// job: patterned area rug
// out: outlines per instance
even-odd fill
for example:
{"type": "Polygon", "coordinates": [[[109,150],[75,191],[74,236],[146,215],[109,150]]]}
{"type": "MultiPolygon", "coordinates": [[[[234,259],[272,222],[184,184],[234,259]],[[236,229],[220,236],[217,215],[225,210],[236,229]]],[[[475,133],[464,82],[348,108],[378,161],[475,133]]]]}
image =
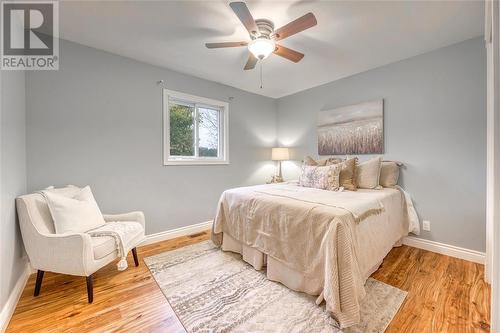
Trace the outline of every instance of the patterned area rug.
{"type": "Polygon", "coordinates": [[[231,332],[235,333],[264,332],[337,332],[384,332],[406,297],[406,292],[370,278],[366,285],[367,295],[362,304],[360,324],[342,331],[335,327],[335,321],[325,312],[324,307],[315,305],[315,297],[293,291],[278,283],[270,281],[266,278],[265,271],[257,271],[251,266],[242,261],[240,255],[222,251],[215,247],[211,240],[145,258],[146,263],[170,304],[188,332],[231,332]]]}

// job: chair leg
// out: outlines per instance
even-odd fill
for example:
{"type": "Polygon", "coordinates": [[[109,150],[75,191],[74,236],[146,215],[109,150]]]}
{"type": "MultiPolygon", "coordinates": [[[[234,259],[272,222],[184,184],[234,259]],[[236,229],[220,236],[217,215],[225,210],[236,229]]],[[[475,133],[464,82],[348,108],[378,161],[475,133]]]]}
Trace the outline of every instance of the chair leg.
{"type": "Polygon", "coordinates": [[[92,275],[86,277],[87,290],[88,296],[88,303],[92,303],[93,301],[93,280],[92,275]]]}
{"type": "Polygon", "coordinates": [[[37,273],[35,288],[34,292],[34,296],[38,296],[40,293],[41,286],[44,274],[44,271],[40,270],[38,270],[37,273]]]}
{"type": "Polygon", "coordinates": [[[139,266],[139,261],[138,257],[137,250],[138,249],[134,248],[133,247],[132,252],[136,268],[137,267],[139,266]]]}

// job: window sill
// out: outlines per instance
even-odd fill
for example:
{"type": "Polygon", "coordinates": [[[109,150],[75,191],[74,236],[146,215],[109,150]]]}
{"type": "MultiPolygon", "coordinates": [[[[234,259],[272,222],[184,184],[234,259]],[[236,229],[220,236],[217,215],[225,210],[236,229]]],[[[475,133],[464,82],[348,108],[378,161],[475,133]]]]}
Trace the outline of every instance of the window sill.
{"type": "Polygon", "coordinates": [[[168,160],[163,162],[165,166],[180,165],[228,165],[230,161],[226,160],[168,160]]]}

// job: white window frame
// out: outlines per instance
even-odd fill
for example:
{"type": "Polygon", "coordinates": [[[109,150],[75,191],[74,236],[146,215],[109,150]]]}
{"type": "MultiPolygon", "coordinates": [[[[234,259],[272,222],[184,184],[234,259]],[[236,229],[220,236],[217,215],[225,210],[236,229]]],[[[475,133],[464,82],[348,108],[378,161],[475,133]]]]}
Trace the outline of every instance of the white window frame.
{"type": "MultiPolygon", "coordinates": [[[[229,118],[229,104],[225,102],[175,91],[163,89],[163,161],[164,165],[214,165],[229,164],[228,134],[229,118]],[[219,123],[219,146],[218,146],[220,157],[184,157],[170,155],[170,119],[169,108],[170,100],[179,101],[195,105],[195,107],[201,107],[216,108],[220,110],[219,123]]],[[[197,134],[198,130],[196,125],[195,130],[195,143],[198,141],[197,134]]],[[[196,155],[198,150],[198,144],[195,145],[196,155]]]]}

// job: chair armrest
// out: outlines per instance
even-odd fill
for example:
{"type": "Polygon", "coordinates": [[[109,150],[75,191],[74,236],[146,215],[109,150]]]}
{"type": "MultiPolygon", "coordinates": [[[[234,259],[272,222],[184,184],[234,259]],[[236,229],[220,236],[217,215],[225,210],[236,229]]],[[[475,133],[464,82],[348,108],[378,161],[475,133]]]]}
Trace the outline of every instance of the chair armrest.
{"type": "Polygon", "coordinates": [[[107,222],[124,222],[122,221],[129,222],[136,222],[140,223],[145,229],[145,217],[143,212],[141,211],[135,211],[133,212],[126,213],[120,214],[103,214],[104,220],[107,222]]]}
{"type": "Polygon", "coordinates": [[[26,247],[29,247],[29,257],[33,268],[41,270],[73,275],[87,276],[93,273],[91,265],[93,261],[93,250],[90,235],[82,233],[76,233],[74,234],[40,234],[26,247]]]}

